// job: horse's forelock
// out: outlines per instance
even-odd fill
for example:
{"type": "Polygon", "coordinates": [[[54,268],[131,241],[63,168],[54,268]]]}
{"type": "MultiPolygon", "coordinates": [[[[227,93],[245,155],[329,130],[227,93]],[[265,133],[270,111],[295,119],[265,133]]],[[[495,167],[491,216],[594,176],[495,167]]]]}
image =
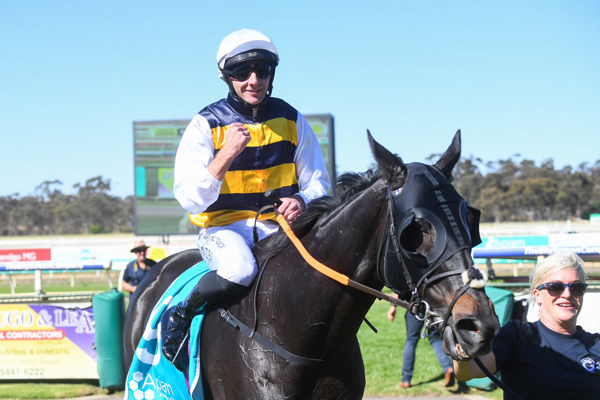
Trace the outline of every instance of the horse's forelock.
{"type": "Polygon", "coordinates": [[[372,185],[380,178],[380,174],[378,170],[370,169],[363,173],[346,173],[338,177],[334,193],[339,199],[340,203],[348,201],[348,200],[372,185]]]}

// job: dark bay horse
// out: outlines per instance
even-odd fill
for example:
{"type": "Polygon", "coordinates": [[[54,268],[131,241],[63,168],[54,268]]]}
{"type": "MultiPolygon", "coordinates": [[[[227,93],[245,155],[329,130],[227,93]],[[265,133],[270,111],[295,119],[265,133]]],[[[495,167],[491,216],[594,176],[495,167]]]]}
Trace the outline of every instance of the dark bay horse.
{"type": "MultiPolygon", "coordinates": [[[[386,285],[404,300],[410,310],[427,318],[428,324],[441,328],[445,351],[455,359],[467,359],[488,352],[499,324],[491,302],[483,290],[481,273],[474,267],[470,249],[479,241],[477,210],[471,209],[450,184],[451,172],[460,157],[460,131],[435,165],[405,163],[378,143],[368,133],[369,141],[379,168],[360,174],[345,174],[340,177],[332,195],[313,201],[301,217],[292,224],[293,231],[314,258],[354,281],[379,291],[386,285]]],[[[201,335],[202,369],[204,373],[205,399],[362,399],[365,385],[364,368],[356,334],[375,297],[358,289],[340,284],[310,267],[284,233],[278,233],[259,242],[253,250],[261,270],[248,295],[237,303],[222,305],[244,324],[257,327],[255,332],[298,358],[290,360],[237,331],[213,307],[207,310],[201,335]],[[318,360],[318,363],[304,363],[298,359],[318,360]]],[[[171,282],[182,272],[201,259],[196,249],[175,254],[162,261],[140,287],[127,312],[124,333],[125,361],[130,362],[152,308],[171,282]]]]}

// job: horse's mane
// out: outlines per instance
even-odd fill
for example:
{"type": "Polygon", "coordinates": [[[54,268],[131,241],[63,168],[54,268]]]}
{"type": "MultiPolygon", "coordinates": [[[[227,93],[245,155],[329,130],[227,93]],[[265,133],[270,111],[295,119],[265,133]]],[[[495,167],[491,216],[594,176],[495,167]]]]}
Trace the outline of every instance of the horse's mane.
{"type": "MultiPolygon", "coordinates": [[[[365,172],[361,173],[348,172],[341,175],[337,178],[335,187],[333,189],[331,194],[318,198],[309,203],[303,213],[290,226],[297,237],[301,237],[308,233],[316,224],[320,219],[328,216],[335,210],[349,202],[353,198],[375,183],[381,176],[378,170],[370,169],[365,172]]],[[[272,257],[279,253],[291,243],[286,234],[280,229],[277,233],[266,238],[259,242],[254,250],[259,250],[267,259],[272,257]]]]}

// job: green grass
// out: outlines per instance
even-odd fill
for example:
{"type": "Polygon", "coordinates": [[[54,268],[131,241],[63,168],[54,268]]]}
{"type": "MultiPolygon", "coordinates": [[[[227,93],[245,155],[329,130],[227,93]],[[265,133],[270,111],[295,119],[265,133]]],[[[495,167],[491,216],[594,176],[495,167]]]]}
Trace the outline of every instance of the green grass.
{"type": "MultiPolygon", "coordinates": [[[[98,275],[94,272],[87,272],[77,272],[74,274],[75,286],[71,288],[71,278],[73,274],[69,272],[56,272],[51,275],[48,273],[42,273],[42,287],[44,292],[49,293],[72,292],[84,292],[88,291],[93,292],[110,290],[107,276],[105,271],[99,271],[98,275]]],[[[26,294],[34,292],[34,273],[27,273],[13,276],[17,282],[15,292],[15,294],[26,294]]],[[[10,279],[4,274],[0,280],[0,294],[11,294],[10,279]]],[[[111,271],[110,276],[113,286],[117,287],[119,271],[111,271]]]]}
{"type": "MultiPolygon", "coordinates": [[[[423,395],[440,396],[454,394],[457,388],[443,388],[443,378],[439,364],[432,348],[427,340],[421,340],[418,345],[412,387],[408,389],[399,388],[405,332],[403,310],[399,308],[396,319],[393,323],[387,320],[388,304],[382,301],[376,301],[366,318],[376,327],[378,333],[374,332],[364,323],[358,334],[364,361],[367,381],[365,396],[411,397],[423,395]]],[[[77,397],[96,394],[107,394],[107,390],[99,387],[97,381],[40,382],[30,381],[0,381],[0,399],[56,399],[77,397]]],[[[105,275],[83,274],[77,276],[75,288],[71,288],[69,275],[61,277],[56,273],[52,279],[45,276],[43,287],[46,293],[58,292],[81,291],[99,292],[108,290],[108,284],[105,275]]],[[[22,278],[17,285],[17,294],[33,292],[33,278],[22,278]]],[[[498,389],[491,392],[471,389],[471,393],[492,399],[502,399],[502,391],[498,389]]],[[[7,280],[1,279],[0,284],[0,294],[10,294],[10,287],[7,280]]],[[[116,287],[116,276],[112,280],[116,287]]]]}
{"type": "MultiPolygon", "coordinates": [[[[403,397],[425,395],[438,396],[451,395],[457,392],[458,386],[446,389],[443,385],[444,381],[441,368],[433,350],[427,339],[419,341],[416,352],[415,366],[411,383],[411,388],[407,389],[400,388],[403,349],[406,332],[404,318],[404,310],[399,308],[394,323],[387,320],[388,303],[381,301],[376,301],[366,317],[375,327],[379,333],[376,333],[364,323],[359,331],[358,336],[365,365],[366,379],[367,383],[365,395],[372,396],[403,397]]],[[[502,391],[498,389],[489,392],[471,388],[470,393],[493,399],[502,399],[502,391]]]]}
{"type": "Polygon", "coordinates": [[[59,399],[79,397],[101,394],[107,394],[108,390],[100,388],[96,382],[25,382],[21,381],[17,382],[0,382],[0,399],[59,399]]]}

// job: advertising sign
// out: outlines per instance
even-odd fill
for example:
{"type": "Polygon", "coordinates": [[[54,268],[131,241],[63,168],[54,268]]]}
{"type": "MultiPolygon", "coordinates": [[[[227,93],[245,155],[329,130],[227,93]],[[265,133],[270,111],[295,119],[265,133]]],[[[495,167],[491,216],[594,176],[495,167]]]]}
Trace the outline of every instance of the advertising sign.
{"type": "Polygon", "coordinates": [[[98,379],[94,321],[92,307],[89,303],[42,303],[38,304],[0,304],[0,380],[81,379],[98,379]]]}
{"type": "Polygon", "coordinates": [[[540,257],[550,255],[560,251],[567,251],[576,253],[585,261],[595,261],[600,260],[600,246],[598,246],[598,236],[595,234],[555,234],[546,236],[524,236],[496,237],[482,238],[482,243],[473,249],[473,258],[480,258],[512,259],[521,260],[527,259],[536,260],[540,257]]]}
{"type": "Polygon", "coordinates": [[[51,261],[51,248],[43,248],[41,249],[0,249],[0,263],[25,262],[51,261]]]}
{"type": "Polygon", "coordinates": [[[79,257],[71,255],[67,258],[63,257],[53,257],[52,252],[50,248],[34,248],[30,249],[0,249],[0,271],[58,270],[93,270],[104,269],[104,265],[100,260],[78,259],[79,257]]]}
{"type": "Polygon", "coordinates": [[[32,270],[39,269],[52,269],[51,256],[51,248],[43,248],[41,249],[0,249],[0,271],[9,270],[19,270],[28,269],[32,270]]]}

